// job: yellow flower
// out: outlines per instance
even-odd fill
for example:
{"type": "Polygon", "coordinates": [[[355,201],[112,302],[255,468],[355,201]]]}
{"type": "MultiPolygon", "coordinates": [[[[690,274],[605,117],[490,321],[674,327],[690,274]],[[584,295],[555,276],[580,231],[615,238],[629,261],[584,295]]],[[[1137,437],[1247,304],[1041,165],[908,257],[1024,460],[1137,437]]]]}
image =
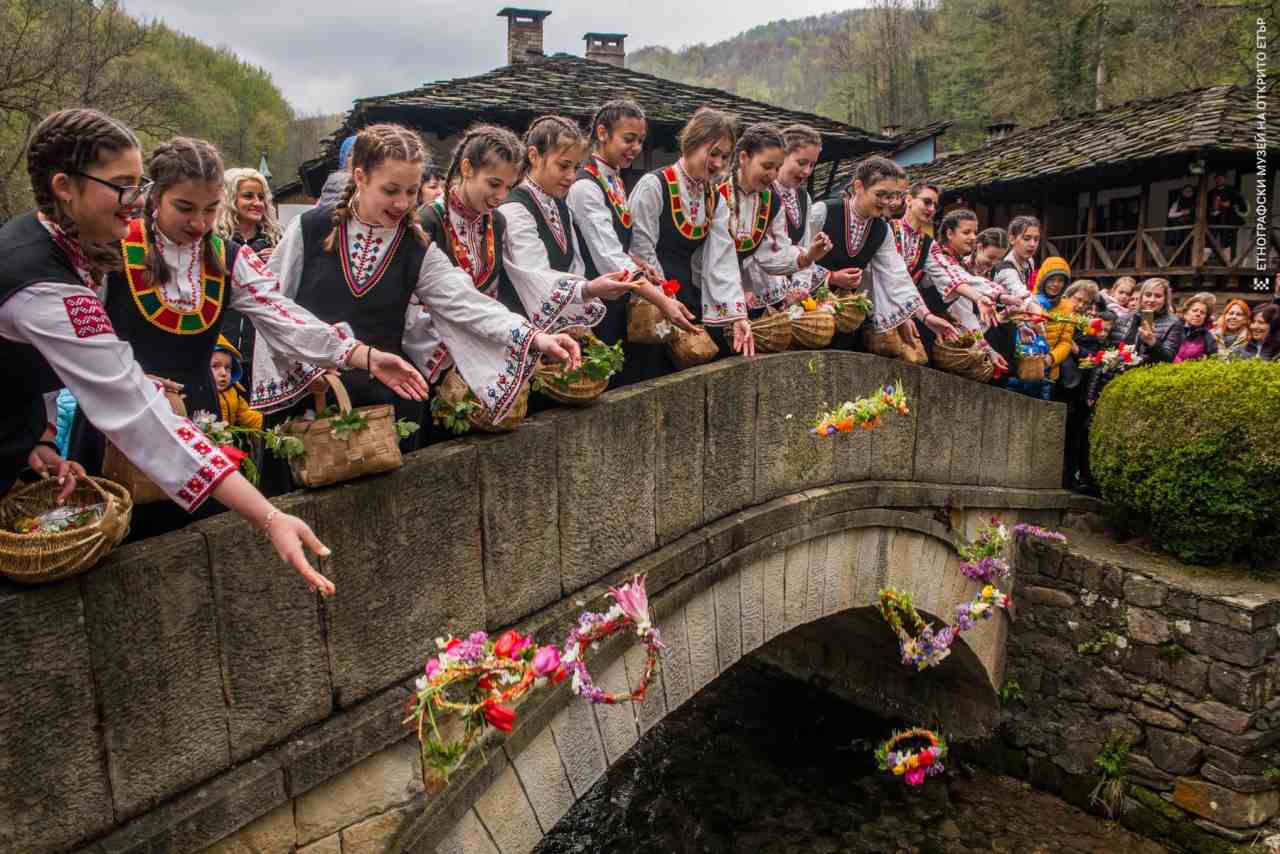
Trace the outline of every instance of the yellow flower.
{"type": "Polygon", "coordinates": [[[986,585],[982,590],[981,595],[984,598],[988,598],[994,595],[994,587],[990,585],[986,585]]]}
{"type": "Polygon", "coordinates": [[[904,774],[906,769],[904,764],[900,763],[893,768],[893,773],[900,776],[904,774]]]}
{"type": "Polygon", "coordinates": [[[813,311],[817,309],[817,302],[812,297],[806,298],[802,301],[802,306],[808,311],[813,311]]]}
{"type": "Polygon", "coordinates": [[[919,765],[919,758],[917,754],[913,754],[907,758],[907,763],[908,768],[912,769],[916,769],[919,765]]]}

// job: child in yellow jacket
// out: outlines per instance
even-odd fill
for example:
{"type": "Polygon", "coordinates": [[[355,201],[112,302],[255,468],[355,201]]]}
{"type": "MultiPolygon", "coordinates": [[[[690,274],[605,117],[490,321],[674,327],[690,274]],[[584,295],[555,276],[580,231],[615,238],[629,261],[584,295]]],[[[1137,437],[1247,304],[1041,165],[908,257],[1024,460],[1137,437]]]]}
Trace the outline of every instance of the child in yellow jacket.
{"type": "MultiPolygon", "coordinates": [[[[1073,300],[1062,296],[1069,283],[1071,273],[1069,265],[1064,259],[1055,256],[1045,259],[1038,271],[1035,299],[1049,316],[1070,317],[1075,309],[1073,300]]],[[[1048,369],[1047,378],[1055,382],[1059,379],[1062,363],[1071,355],[1075,329],[1074,323],[1064,320],[1055,321],[1046,319],[1044,336],[1049,346],[1048,369]]]]}
{"type": "Polygon", "coordinates": [[[221,335],[211,358],[211,368],[219,398],[220,418],[231,426],[244,427],[257,430],[262,428],[263,415],[250,407],[243,394],[243,390],[238,384],[243,375],[242,355],[221,335]]]}

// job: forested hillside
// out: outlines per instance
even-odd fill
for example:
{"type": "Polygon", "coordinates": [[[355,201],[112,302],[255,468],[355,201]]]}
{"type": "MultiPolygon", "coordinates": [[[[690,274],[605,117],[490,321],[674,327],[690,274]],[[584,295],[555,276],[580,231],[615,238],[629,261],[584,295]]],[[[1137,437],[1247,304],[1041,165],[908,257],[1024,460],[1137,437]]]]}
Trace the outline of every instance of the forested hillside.
{"type": "Polygon", "coordinates": [[[764,25],[713,45],[699,44],[676,51],[646,47],[629,54],[627,66],[680,81],[723,88],[745,96],[826,115],[875,131],[887,125],[913,126],[944,118],[959,122],[943,139],[944,147],[970,146],[981,138],[982,127],[994,120],[1011,120],[1024,127],[1083,110],[1220,83],[1253,84],[1256,20],[1265,19],[1270,33],[1280,31],[1278,4],[1264,0],[1053,0],[869,0],[862,9],[764,25]]]}
{"type": "Polygon", "coordinates": [[[0,0],[0,177],[0,222],[31,205],[25,166],[25,143],[36,123],[49,112],[72,105],[93,105],[130,124],[149,142],[178,133],[209,139],[221,149],[228,165],[257,165],[264,152],[278,181],[292,180],[298,163],[314,155],[317,141],[337,124],[326,117],[297,117],[266,71],[243,62],[227,49],[216,48],[157,23],[136,21],[113,0],[0,0]]]}

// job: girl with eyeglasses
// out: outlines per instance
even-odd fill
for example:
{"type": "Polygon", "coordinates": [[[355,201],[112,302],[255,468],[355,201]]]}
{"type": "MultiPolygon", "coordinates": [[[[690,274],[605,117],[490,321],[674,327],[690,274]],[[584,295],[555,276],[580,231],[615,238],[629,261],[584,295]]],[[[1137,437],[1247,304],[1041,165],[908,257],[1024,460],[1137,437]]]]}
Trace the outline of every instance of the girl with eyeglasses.
{"type": "MultiPolygon", "coordinates": [[[[147,323],[214,324],[222,302],[247,303],[263,299],[276,319],[267,324],[275,331],[289,324],[300,328],[313,355],[339,367],[371,362],[393,384],[414,394],[422,380],[406,364],[384,360],[348,336],[344,338],[297,307],[272,297],[274,280],[255,278],[246,252],[229,259],[220,242],[186,228],[166,238],[176,251],[161,260],[154,237],[145,239],[141,250],[122,257],[120,242],[138,236],[136,214],[144,190],[141,149],[132,131],[95,109],[69,109],[50,115],[36,128],[28,149],[27,164],[38,209],[0,227],[0,357],[10,370],[12,404],[0,418],[0,494],[7,490],[27,465],[38,475],[59,477],[64,500],[85,470],[57,453],[45,408],[46,394],[67,387],[98,430],[182,508],[191,513],[211,497],[264,530],[281,558],[299,572],[313,590],[332,595],[335,586],[308,563],[303,547],[320,556],[329,554],[304,521],[272,507],[226,456],[186,419],[174,414],[164,394],[164,383],[147,377],[136,358],[142,353],[121,339],[102,302],[108,272],[118,288],[126,264],[143,266],[142,289],[122,291],[115,303],[124,302],[147,323]],[[209,290],[193,296],[192,308],[169,263],[194,256],[198,268],[214,273],[209,290]],[[168,283],[155,279],[161,262],[170,275],[168,283]]],[[[213,211],[222,192],[220,163],[215,183],[213,211]]],[[[211,224],[208,205],[200,213],[211,224]]]]}

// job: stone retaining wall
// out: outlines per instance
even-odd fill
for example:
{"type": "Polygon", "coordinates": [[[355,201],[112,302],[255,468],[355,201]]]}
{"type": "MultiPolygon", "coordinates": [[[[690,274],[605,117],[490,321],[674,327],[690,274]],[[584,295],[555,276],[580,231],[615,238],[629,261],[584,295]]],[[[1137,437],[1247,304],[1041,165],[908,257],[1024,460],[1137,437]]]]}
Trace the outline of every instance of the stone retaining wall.
{"type": "Polygon", "coordinates": [[[419,668],[437,634],[507,626],[555,608],[628,565],[658,564],[671,548],[689,568],[705,565],[763,536],[804,509],[816,516],[848,510],[849,494],[795,498],[831,484],[858,484],[858,506],[1023,506],[1057,502],[1065,409],[926,369],[861,354],[818,351],[722,362],[607,394],[590,409],[545,412],[510,435],[455,441],[410,455],[398,472],[283,498],[278,505],[305,518],[335,553],[322,567],[339,588],[336,598],[319,602],[278,560],[265,537],[226,515],[121,550],[83,577],[30,589],[0,585],[0,853],[41,854],[85,846],[93,852],[196,851],[323,782],[390,743],[375,723],[395,719],[405,695],[401,683],[419,668]],[[906,387],[913,413],[887,418],[880,430],[822,443],[801,427],[818,409],[898,380],[906,387]],[[749,526],[734,520],[748,510],[767,507],[749,526]]]}
{"type": "Polygon", "coordinates": [[[1169,561],[1083,533],[1072,532],[1068,547],[1032,542],[1019,547],[1017,558],[1016,615],[1008,637],[1008,706],[1002,762],[1005,768],[1086,808],[1100,772],[1093,762],[1108,738],[1123,738],[1132,744],[1126,771],[1129,788],[1122,822],[1136,831],[1196,852],[1242,851],[1272,824],[1280,810],[1280,749],[1280,700],[1274,695],[1279,676],[1280,586],[1208,571],[1196,574],[1169,561]]]}

